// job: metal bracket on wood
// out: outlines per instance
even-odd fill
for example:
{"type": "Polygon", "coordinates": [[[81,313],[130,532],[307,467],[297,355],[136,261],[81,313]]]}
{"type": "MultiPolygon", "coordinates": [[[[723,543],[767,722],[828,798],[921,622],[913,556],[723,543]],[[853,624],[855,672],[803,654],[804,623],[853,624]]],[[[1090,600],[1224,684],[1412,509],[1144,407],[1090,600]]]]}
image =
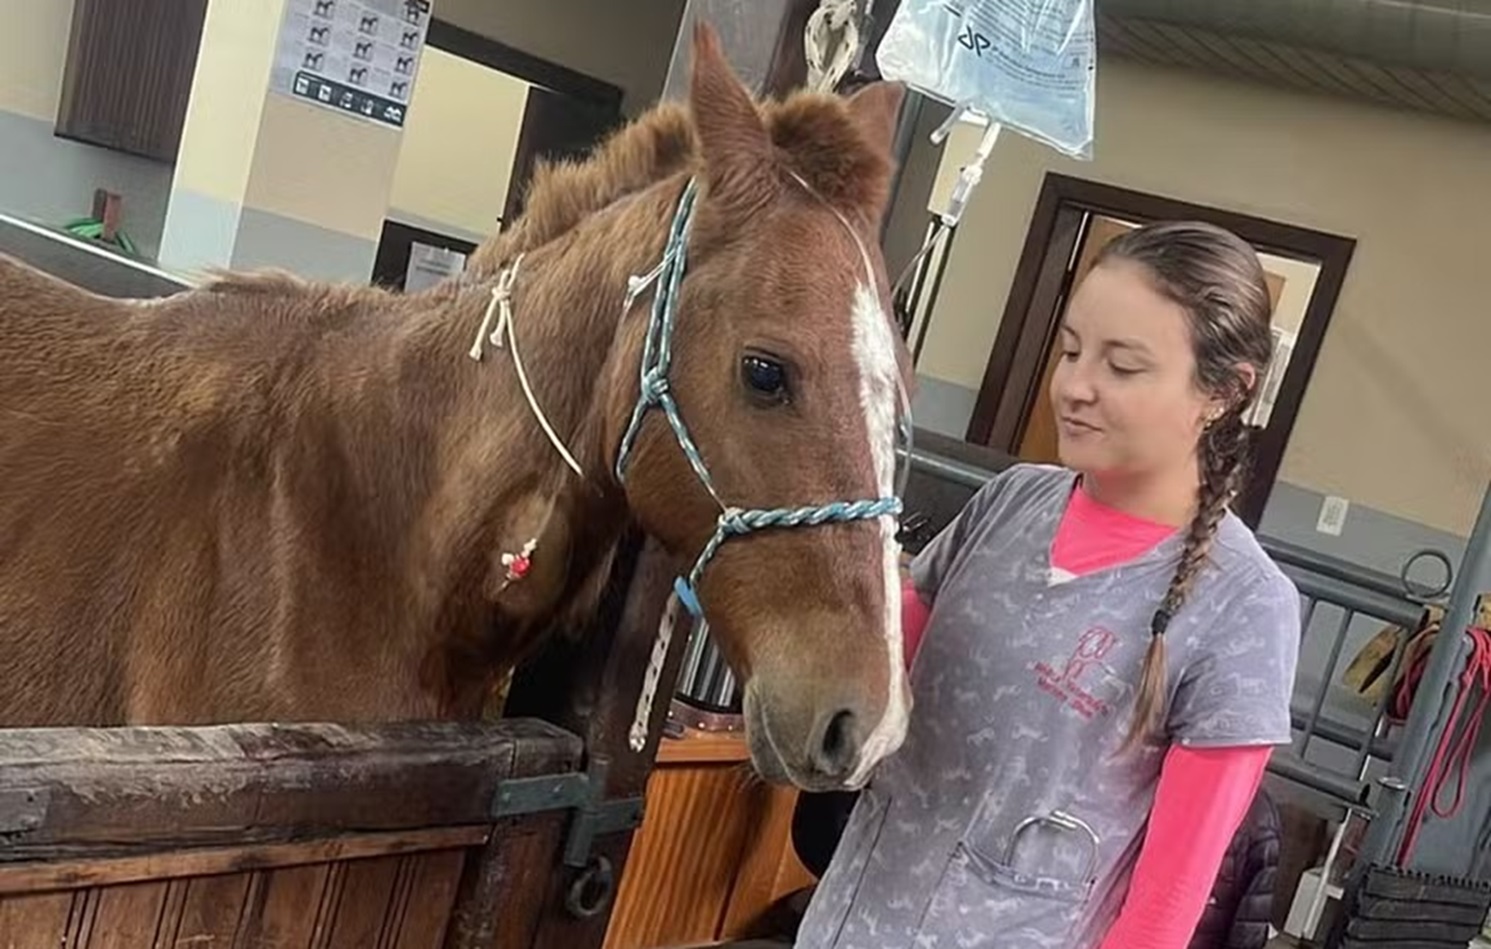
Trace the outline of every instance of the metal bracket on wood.
{"type": "Polygon", "coordinates": [[[592,844],[597,837],[640,827],[644,813],[644,799],[640,797],[604,799],[608,761],[596,755],[586,772],[502,781],[497,790],[492,812],[495,819],[559,810],[574,810],[564,848],[564,865],[573,868],[584,868],[589,862],[592,844]]]}

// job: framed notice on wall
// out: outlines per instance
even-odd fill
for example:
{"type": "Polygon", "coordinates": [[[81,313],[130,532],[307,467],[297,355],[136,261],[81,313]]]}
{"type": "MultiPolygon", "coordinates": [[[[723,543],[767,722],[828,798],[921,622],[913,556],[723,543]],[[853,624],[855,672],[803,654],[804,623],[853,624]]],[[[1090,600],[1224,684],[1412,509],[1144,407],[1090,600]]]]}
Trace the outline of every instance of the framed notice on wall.
{"type": "Polygon", "coordinates": [[[431,16],[431,0],[288,0],[278,39],[271,81],[271,90],[369,121],[400,128],[405,122],[431,16]]]}

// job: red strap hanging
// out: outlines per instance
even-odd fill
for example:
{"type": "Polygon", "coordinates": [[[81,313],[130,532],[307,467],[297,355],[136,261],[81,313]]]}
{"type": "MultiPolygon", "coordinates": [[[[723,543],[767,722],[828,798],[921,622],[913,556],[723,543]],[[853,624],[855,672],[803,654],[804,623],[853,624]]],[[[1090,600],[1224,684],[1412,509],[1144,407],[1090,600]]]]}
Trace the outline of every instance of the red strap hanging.
{"type": "MultiPolygon", "coordinates": [[[[1399,854],[1399,865],[1406,865],[1414,849],[1426,810],[1443,819],[1453,818],[1463,807],[1470,757],[1475,747],[1486,710],[1491,703],[1491,631],[1472,626],[1466,633],[1471,642],[1470,658],[1460,677],[1460,687],[1426,775],[1423,788],[1414,803],[1399,854]],[[1452,767],[1456,773],[1454,796],[1448,807],[1441,807],[1440,798],[1452,767]],[[1460,731],[1468,697],[1479,688],[1479,698],[1460,731]]],[[[1396,710],[1405,719],[1427,658],[1428,650],[1424,650],[1409,670],[1396,696],[1396,710]]]]}

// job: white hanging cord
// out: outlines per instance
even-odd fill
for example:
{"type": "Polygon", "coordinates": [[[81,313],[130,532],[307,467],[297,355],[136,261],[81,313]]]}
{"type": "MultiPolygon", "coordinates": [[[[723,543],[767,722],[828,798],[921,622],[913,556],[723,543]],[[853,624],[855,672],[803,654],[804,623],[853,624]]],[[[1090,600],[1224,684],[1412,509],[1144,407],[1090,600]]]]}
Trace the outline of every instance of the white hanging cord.
{"type": "Polygon", "coordinates": [[[511,300],[513,287],[523,255],[519,254],[508,268],[504,269],[492,291],[478,335],[468,355],[479,362],[482,358],[483,338],[496,313],[496,326],[492,329],[488,340],[495,348],[509,350],[522,390],[531,411],[550,442],[571,470],[584,480],[584,471],[557,434],[539,405],[530,383],[517,346],[513,322],[511,300]]]}
{"type": "MultiPolygon", "coordinates": [[[[972,193],[981,180],[984,168],[998,139],[1001,129],[1001,124],[990,121],[971,159],[960,168],[960,172],[946,205],[939,215],[944,224],[949,227],[956,227],[960,220],[972,193]]],[[[939,145],[946,138],[955,124],[966,115],[973,113],[972,109],[965,106],[954,111],[949,117],[932,135],[933,145],[939,145]]]]}
{"type": "MultiPolygon", "coordinates": [[[[901,300],[910,280],[940,243],[944,243],[959,224],[973,192],[981,181],[983,170],[999,137],[1001,126],[990,120],[972,157],[962,167],[944,206],[934,213],[934,219],[917,251],[905,265],[893,284],[893,297],[901,300]]],[[[948,117],[931,136],[932,145],[941,145],[958,122],[966,116],[978,113],[967,104],[962,104],[952,110],[948,117]]],[[[912,311],[906,319],[904,329],[910,337],[918,322],[922,324],[921,336],[925,335],[926,313],[919,322],[914,300],[911,304],[912,311]]],[[[920,357],[921,341],[919,337],[913,348],[913,360],[920,357]]]]}
{"type": "MultiPolygon", "coordinates": [[[[984,168],[998,139],[1001,125],[990,122],[972,158],[961,167],[958,177],[944,207],[936,212],[937,226],[930,229],[921,246],[905,266],[893,285],[899,290],[915,269],[947,231],[957,227],[973,192],[981,180],[984,168]]],[[[969,110],[964,107],[953,110],[948,119],[931,135],[933,145],[941,145],[956,123],[969,110]]]]}
{"type": "Polygon", "coordinates": [[[805,27],[804,48],[808,70],[807,87],[813,91],[832,92],[847,72],[861,48],[860,26],[857,9],[857,0],[820,0],[819,6],[810,16],[805,27]]]}

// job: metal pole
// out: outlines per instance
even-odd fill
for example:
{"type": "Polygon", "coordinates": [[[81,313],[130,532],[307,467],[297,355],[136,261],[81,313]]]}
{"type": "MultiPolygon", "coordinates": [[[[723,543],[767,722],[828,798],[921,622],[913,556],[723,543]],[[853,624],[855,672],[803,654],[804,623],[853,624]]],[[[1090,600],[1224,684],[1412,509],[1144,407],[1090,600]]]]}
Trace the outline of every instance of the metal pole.
{"type": "Polygon", "coordinates": [[[1487,487],[1447,608],[1443,624],[1434,642],[1394,756],[1391,773],[1382,779],[1383,790],[1382,803],[1365,839],[1359,868],[1364,872],[1368,864],[1394,862],[1404,834],[1403,820],[1408,801],[1423,790],[1422,785],[1434,744],[1444,727],[1458,687],[1455,678],[1465,655],[1465,631],[1473,622],[1478,599],[1483,592],[1491,591],[1491,484],[1487,487]]]}

